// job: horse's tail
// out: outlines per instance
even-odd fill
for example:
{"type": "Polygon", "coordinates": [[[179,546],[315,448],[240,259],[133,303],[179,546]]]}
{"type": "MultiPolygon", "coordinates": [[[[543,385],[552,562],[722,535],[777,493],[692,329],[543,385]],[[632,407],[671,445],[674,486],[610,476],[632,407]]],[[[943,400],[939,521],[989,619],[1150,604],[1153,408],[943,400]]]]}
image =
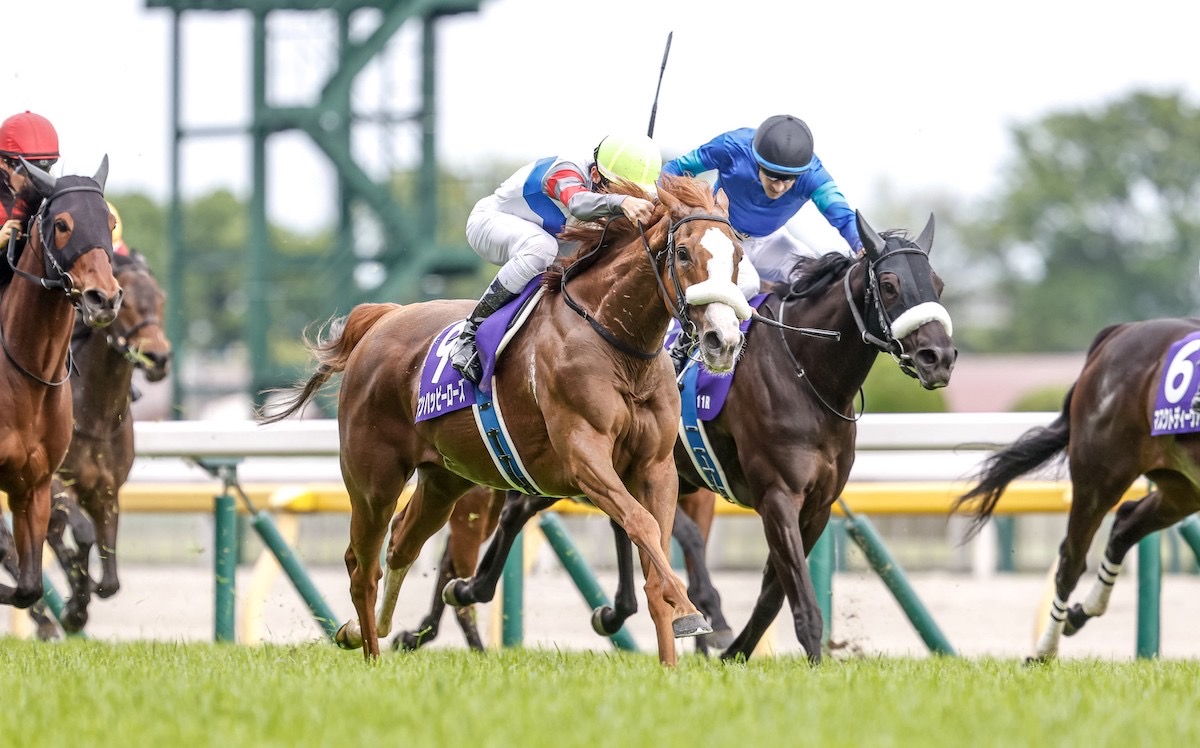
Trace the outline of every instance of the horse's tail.
{"type": "Polygon", "coordinates": [[[1068,446],[1070,435],[1069,409],[1075,385],[1072,385],[1065,397],[1063,407],[1057,418],[1047,426],[1030,429],[1012,444],[990,455],[984,462],[976,477],[978,481],[974,488],[956,499],[951,510],[956,512],[966,503],[976,503],[975,516],[966,533],[964,540],[968,540],[976,535],[991,516],[1003,492],[1012,481],[1047,463],[1062,454],[1068,446]]]}
{"type": "Polygon", "coordinates": [[[347,316],[330,318],[319,326],[314,335],[309,328],[303,335],[303,343],[317,363],[317,368],[309,378],[290,387],[267,390],[266,393],[278,393],[284,395],[282,400],[260,410],[257,415],[259,424],[271,424],[282,420],[300,411],[333,376],[344,371],[351,353],[369,330],[384,316],[400,306],[392,303],[359,304],[347,316]]]}

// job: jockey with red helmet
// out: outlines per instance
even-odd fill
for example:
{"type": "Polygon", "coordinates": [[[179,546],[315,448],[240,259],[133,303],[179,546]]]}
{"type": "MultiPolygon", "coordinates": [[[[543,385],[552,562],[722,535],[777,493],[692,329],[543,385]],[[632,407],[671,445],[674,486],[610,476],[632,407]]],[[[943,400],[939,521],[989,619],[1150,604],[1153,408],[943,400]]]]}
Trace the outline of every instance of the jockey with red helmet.
{"type": "Polygon", "coordinates": [[[28,162],[47,171],[59,160],[59,144],[56,130],[46,117],[26,111],[9,117],[0,124],[0,220],[3,224],[0,234],[0,252],[6,251],[10,235],[14,232],[19,236],[23,229],[23,222],[35,212],[41,201],[41,197],[30,182],[20,161],[22,157],[28,162]]]}

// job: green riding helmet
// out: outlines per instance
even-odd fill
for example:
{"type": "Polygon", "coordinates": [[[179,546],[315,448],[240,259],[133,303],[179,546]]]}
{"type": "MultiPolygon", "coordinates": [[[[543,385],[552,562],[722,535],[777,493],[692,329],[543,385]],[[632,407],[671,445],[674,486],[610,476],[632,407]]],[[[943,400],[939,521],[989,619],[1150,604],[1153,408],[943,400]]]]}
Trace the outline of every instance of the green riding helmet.
{"type": "Polygon", "coordinates": [[[660,150],[647,135],[620,135],[614,134],[606,137],[599,143],[594,153],[597,169],[604,178],[612,181],[623,179],[637,185],[651,195],[656,194],[656,183],[661,172],[662,160],[660,150]]]}

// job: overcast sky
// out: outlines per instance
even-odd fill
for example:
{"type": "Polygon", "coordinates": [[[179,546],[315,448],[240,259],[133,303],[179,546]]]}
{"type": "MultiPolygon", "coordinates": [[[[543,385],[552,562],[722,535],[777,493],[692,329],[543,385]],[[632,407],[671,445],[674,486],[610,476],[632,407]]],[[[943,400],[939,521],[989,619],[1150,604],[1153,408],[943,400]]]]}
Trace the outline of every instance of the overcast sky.
{"type": "MultiPolygon", "coordinates": [[[[601,4],[560,0],[483,0],[481,12],[444,21],[440,35],[440,158],[467,171],[482,162],[588,152],[600,135],[617,130],[645,131],[668,30],[675,33],[658,108],[656,139],[668,156],[687,151],[721,132],[787,112],[805,119],[814,131],[817,151],[856,208],[882,182],[975,195],[989,188],[1008,154],[1007,128],[1057,110],[1100,106],[1134,90],[1179,91],[1200,102],[1195,12],[1177,0],[1114,4],[1065,0],[1013,0],[989,4],[948,0],[872,0],[805,3],[776,0],[608,0],[601,4]]],[[[143,0],[42,0],[6,7],[2,115],[28,108],[50,117],[59,130],[64,156],[61,173],[92,173],[104,152],[111,156],[110,191],[141,190],[165,198],[169,184],[169,11],[145,9],[143,0]]],[[[243,125],[249,121],[250,21],[244,13],[191,13],[184,23],[184,118],[187,125],[243,125]]],[[[331,173],[301,135],[275,137],[268,204],[273,218],[304,228],[332,220],[331,173]]],[[[322,15],[272,16],[271,96],[279,103],[297,103],[317,90],[332,63],[329,20],[322,15]]],[[[360,78],[354,101],[361,110],[404,110],[414,101],[416,26],[410,23],[398,34],[395,50],[360,78]]],[[[190,195],[222,185],[244,192],[249,182],[248,148],[238,139],[197,140],[185,156],[185,189],[190,195]]],[[[383,144],[378,134],[359,137],[356,147],[373,163],[411,159],[415,143],[405,131],[383,144]]]]}

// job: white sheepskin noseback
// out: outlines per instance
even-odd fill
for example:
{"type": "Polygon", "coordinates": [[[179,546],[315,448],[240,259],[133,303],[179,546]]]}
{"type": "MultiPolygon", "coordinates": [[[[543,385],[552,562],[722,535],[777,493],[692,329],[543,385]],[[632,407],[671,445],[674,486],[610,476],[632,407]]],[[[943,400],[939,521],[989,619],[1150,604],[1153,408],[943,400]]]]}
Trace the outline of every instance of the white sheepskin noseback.
{"type": "Polygon", "coordinates": [[[739,288],[729,280],[721,281],[711,278],[691,286],[685,291],[685,298],[688,303],[695,306],[701,306],[713,303],[724,303],[733,309],[738,319],[743,321],[750,318],[752,314],[752,310],[739,288]]]}
{"type": "Polygon", "coordinates": [[[892,335],[897,339],[902,339],[928,322],[937,321],[941,322],[948,335],[953,336],[952,323],[949,313],[939,302],[925,302],[908,309],[892,322],[892,335]]]}

